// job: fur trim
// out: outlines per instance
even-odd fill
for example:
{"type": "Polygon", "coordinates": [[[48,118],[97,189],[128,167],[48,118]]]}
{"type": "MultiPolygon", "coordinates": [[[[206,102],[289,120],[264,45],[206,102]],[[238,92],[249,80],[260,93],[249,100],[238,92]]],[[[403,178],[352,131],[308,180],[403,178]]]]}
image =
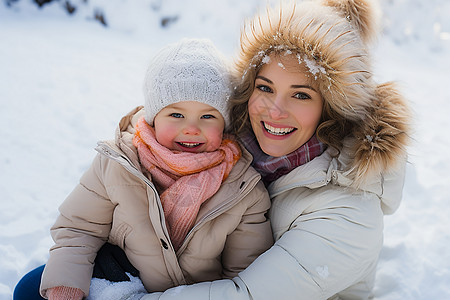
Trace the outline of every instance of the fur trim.
{"type": "Polygon", "coordinates": [[[267,9],[266,13],[255,17],[246,24],[241,34],[241,48],[236,64],[237,72],[241,77],[243,89],[248,88],[259,69],[264,63],[267,55],[276,54],[282,56],[288,54],[296,55],[300,63],[307,60],[317,64],[316,72],[309,71],[318,84],[321,95],[329,106],[344,118],[357,124],[352,133],[356,139],[347,153],[353,158],[345,171],[354,181],[354,185],[358,186],[373,176],[378,176],[383,172],[387,172],[400,161],[406,158],[406,148],[409,142],[411,113],[407,103],[396,89],[393,83],[377,85],[372,78],[370,60],[366,43],[376,37],[378,8],[373,0],[318,0],[306,1],[297,4],[282,6],[277,10],[267,9]]]}
{"type": "MultiPolygon", "coordinates": [[[[238,57],[237,66],[238,73],[242,75],[242,80],[245,81],[245,76],[253,72],[263,64],[265,56],[274,53],[281,55],[291,52],[301,61],[308,61],[317,64],[317,68],[310,72],[318,84],[321,93],[327,103],[337,112],[346,118],[355,121],[363,121],[366,114],[366,109],[371,106],[371,101],[374,97],[375,85],[372,80],[371,69],[367,48],[362,39],[359,31],[351,26],[347,19],[338,14],[334,8],[322,5],[317,1],[306,1],[299,4],[282,7],[278,10],[268,9],[266,14],[257,16],[245,25],[241,35],[241,50],[238,57]]],[[[370,9],[360,18],[369,21],[370,9]]],[[[373,25],[367,24],[363,27],[369,27],[373,25]]]]}
{"type": "Polygon", "coordinates": [[[353,165],[350,170],[350,173],[354,179],[356,186],[360,184],[366,179],[380,174],[384,172],[389,172],[391,168],[396,167],[398,162],[406,159],[407,153],[406,148],[410,140],[410,123],[412,118],[412,114],[406,101],[400,94],[393,83],[389,82],[378,86],[376,90],[376,98],[363,125],[357,128],[354,134],[357,140],[353,150],[354,156],[353,165]]]}
{"type": "Polygon", "coordinates": [[[374,0],[322,0],[323,4],[334,8],[341,13],[342,17],[347,18],[351,22],[353,27],[357,29],[360,33],[362,40],[366,43],[370,42],[374,40],[379,29],[381,10],[378,1],[374,0]]]}

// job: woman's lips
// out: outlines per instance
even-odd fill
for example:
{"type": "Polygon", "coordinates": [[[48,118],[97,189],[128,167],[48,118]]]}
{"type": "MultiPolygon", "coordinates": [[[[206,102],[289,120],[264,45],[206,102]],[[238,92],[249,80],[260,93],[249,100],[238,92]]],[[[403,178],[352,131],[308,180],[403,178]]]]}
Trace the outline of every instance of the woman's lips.
{"type": "Polygon", "coordinates": [[[271,124],[267,122],[261,121],[261,124],[263,129],[263,133],[270,138],[275,139],[284,139],[297,130],[297,128],[288,126],[276,126],[275,124],[271,124]]]}

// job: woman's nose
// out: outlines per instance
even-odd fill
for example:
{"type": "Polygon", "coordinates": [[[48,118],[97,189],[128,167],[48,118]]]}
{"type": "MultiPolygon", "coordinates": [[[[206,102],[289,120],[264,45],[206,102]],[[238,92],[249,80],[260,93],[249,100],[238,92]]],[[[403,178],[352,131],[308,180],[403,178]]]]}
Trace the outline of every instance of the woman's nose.
{"type": "Polygon", "coordinates": [[[269,108],[268,106],[268,111],[269,117],[276,120],[279,119],[287,118],[288,116],[288,112],[285,106],[284,98],[280,97],[275,97],[275,99],[271,102],[269,108]]]}

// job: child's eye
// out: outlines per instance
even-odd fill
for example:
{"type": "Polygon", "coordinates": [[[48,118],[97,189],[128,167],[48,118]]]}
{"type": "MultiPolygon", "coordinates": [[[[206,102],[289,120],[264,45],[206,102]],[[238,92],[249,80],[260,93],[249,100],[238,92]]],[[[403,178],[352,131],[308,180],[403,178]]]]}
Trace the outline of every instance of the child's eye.
{"type": "Polygon", "coordinates": [[[273,90],[269,87],[265,85],[257,85],[256,88],[263,92],[267,93],[271,93],[272,91],[273,90]]]}
{"type": "Polygon", "coordinates": [[[176,118],[183,118],[183,115],[179,113],[171,113],[170,116],[176,118]]]}
{"type": "Polygon", "coordinates": [[[311,96],[306,93],[302,92],[299,92],[295,94],[294,97],[295,98],[304,100],[308,99],[311,99],[311,96]]]}
{"type": "Polygon", "coordinates": [[[204,119],[211,119],[215,118],[215,116],[210,114],[204,114],[206,115],[202,115],[201,118],[204,119]]]}

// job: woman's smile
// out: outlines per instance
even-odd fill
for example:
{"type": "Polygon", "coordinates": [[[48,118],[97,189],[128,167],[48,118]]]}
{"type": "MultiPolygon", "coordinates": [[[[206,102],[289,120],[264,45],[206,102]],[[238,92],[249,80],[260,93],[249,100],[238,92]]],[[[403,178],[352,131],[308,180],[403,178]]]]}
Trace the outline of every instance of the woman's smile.
{"type": "Polygon", "coordinates": [[[282,126],[274,124],[271,125],[270,123],[265,121],[261,121],[262,125],[269,137],[274,136],[274,138],[287,136],[297,130],[297,128],[288,126],[282,126]]]}

